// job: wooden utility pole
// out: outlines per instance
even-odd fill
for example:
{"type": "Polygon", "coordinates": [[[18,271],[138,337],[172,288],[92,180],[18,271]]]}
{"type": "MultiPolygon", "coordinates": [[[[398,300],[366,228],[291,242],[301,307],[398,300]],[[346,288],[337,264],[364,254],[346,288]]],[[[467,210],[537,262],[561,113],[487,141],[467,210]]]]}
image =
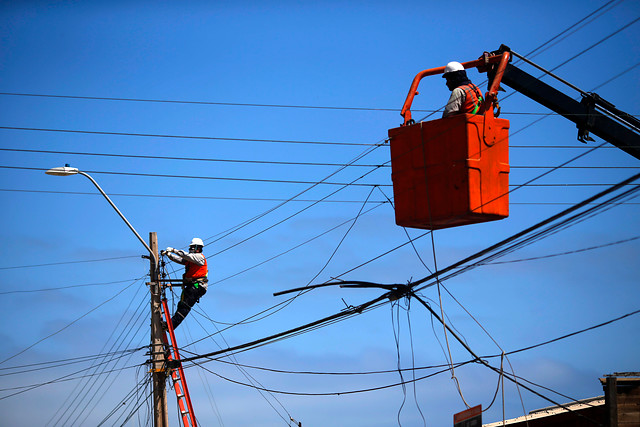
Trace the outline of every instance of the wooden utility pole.
{"type": "MultiPolygon", "coordinates": [[[[150,271],[150,280],[149,287],[151,295],[151,353],[152,361],[151,365],[153,393],[154,427],[169,427],[166,389],[166,361],[162,337],[163,331],[161,323],[161,293],[158,268],[152,256],[150,271]]],[[[158,259],[158,251],[157,236],[155,232],[149,232],[149,245],[155,255],[155,259],[158,259]]]]}

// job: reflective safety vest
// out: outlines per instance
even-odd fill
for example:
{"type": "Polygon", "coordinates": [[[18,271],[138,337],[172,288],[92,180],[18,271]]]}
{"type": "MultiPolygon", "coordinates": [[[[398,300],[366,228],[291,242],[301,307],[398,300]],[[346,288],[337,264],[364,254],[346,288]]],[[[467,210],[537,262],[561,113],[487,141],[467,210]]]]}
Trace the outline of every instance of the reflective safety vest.
{"type": "Polygon", "coordinates": [[[208,275],[208,271],[206,257],[202,266],[189,262],[187,262],[185,266],[185,270],[184,278],[191,279],[206,278],[208,275]]]}
{"type": "Polygon", "coordinates": [[[461,113],[477,114],[480,108],[483,101],[482,93],[478,87],[472,83],[467,84],[459,86],[465,93],[465,100],[460,110],[460,114],[461,113]]]}

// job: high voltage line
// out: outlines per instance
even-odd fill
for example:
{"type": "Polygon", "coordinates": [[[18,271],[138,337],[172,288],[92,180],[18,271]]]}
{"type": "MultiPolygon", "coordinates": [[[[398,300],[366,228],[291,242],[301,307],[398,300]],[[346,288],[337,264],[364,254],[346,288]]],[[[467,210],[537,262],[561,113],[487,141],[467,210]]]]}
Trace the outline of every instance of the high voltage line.
{"type": "MultiPolygon", "coordinates": [[[[362,187],[390,187],[394,184],[384,183],[332,182],[320,181],[285,180],[279,179],[243,178],[185,175],[163,174],[125,172],[88,170],[84,172],[95,174],[115,175],[145,177],[168,178],[189,179],[210,180],[233,181],[288,184],[329,185],[345,187],[347,186],[362,187]]],[[[534,184],[527,182],[522,184],[510,184],[509,187],[554,187],[609,186],[614,184],[606,183],[560,183],[534,184]]],[[[0,169],[12,169],[25,170],[46,171],[46,168],[25,167],[0,165],[0,169]]],[[[556,169],[559,167],[551,167],[548,169],[556,169]]],[[[639,169],[634,167],[630,169],[639,169]]]]}
{"type": "MultiPolygon", "coordinates": [[[[338,167],[342,166],[375,168],[374,167],[390,168],[392,166],[388,162],[383,164],[360,164],[356,163],[352,164],[340,163],[316,162],[282,161],[256,160],[226,159],[204,158],[169,156],[145,155],[105,153],[80,152],[10,148],[0,148],[0,151],[11,152],[19,152],[45,154],[55,154],[106,157],[139,159],[207,162],[255,164],[299,166],[331,166],[338,167]]],[[[638,166],[567,166],[565,169],[638,169],[638,166]]],[[[541,165],[533,166],[524,166],[510,165],[510,169],[550,169],[554,166],[545,166],[541,165]]],[[[543,148],[589,148],[585,146],[547,146],[543,148]]],[[[511,145],[510,148],[542,148],[541,146],[515,146],[511,145]]]]}
{"type": "Polygon", "coordinates": [[[209,136],[176,135],[122,132],[97,131],[62,129],[25,127],[0,126],[0,129],[10,130],[49,132],[98,135],[121,136],[146,137],[161,138],[200,140],[223,141],[251,142],[274,143],[299,144],[312,144],[321,145],[344,146],[374,146],[380,144],[374,144],[350,142],[305,141],[299,140],[260,139],[248,138],[215,137],[209,136]]]}
{"type": "MultiPolygon", "coordinates": [[[[228,106],[247,107],[278,108],[301,109],[309,109],[359,111],[373,111],[392,112],[399,113],[401,108],[350,107],[330,106],[298,105],[274,104],[246,103],[220,102],[208,101],[171,100],[116,97],[83,96],[67,95],[42,94],[9,92],[0,92],[0,96],[32,97],[39,98],[86,100],[111,101],[153,103],[175,104],[198,105],[228,106]]],[[[547,115],[549,113],[529,112],[516,112],[502,111],[501,114],[506,115],[547,115]]],[[[441,110],[419,109],[412,109],[413,112],[434,113],[441,110]]],[[[557,115],[557,113],[551,113],[553,115],[557,115]]]]}

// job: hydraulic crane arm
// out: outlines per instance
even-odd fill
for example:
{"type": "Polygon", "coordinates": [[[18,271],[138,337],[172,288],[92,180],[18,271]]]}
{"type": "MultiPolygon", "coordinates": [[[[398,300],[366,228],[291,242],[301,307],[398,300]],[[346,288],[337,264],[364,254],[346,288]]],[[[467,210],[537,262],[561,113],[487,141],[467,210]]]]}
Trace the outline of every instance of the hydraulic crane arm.
{"type": "Polygon", "coordinates": [[[640,160],[640,123],[636,118],[618,110],[611,104],[605,101],[595,94],[588,94],[579,102],[547,84],[512,65],[508,64],[502,77],[502,82],[506,85],[575,123],[579,130],[579,139],[583,142],[589,138],[589,132],[612,144],[640,160]],[[598,107],[609,114],[604,114],[596,108],[598,107]]]}

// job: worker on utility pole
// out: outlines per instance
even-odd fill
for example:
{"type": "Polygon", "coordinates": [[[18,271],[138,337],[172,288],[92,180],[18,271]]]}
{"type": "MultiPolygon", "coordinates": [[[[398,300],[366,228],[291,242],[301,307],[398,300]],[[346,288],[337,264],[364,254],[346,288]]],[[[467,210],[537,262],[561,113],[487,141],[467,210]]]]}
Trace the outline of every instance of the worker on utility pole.
{"type": "Polygon", "coordinates": [[[169,247],[160,254],[166,255],[170,260],[185,266],[185,272],[183,275],[182,294],[176,311],[172,317],[172,325],[175,330],[188,314],[192,308],[207,291],[208,277],[208,272],[207,261],[205,257],[202,253],[204,245],[200,238],[193,238],[189,247],[189,253],[169,247]]]}
{"type": "Polygon", "coordinates": [[[446,65],[443,76],[446,80],[446,85],[452,92],[443,113],[443,118],[456,114],[478,114],[483,101],[482,94],[479,88],[470,81],[463,66],[458,62],[452,61],[446,65]]]}

